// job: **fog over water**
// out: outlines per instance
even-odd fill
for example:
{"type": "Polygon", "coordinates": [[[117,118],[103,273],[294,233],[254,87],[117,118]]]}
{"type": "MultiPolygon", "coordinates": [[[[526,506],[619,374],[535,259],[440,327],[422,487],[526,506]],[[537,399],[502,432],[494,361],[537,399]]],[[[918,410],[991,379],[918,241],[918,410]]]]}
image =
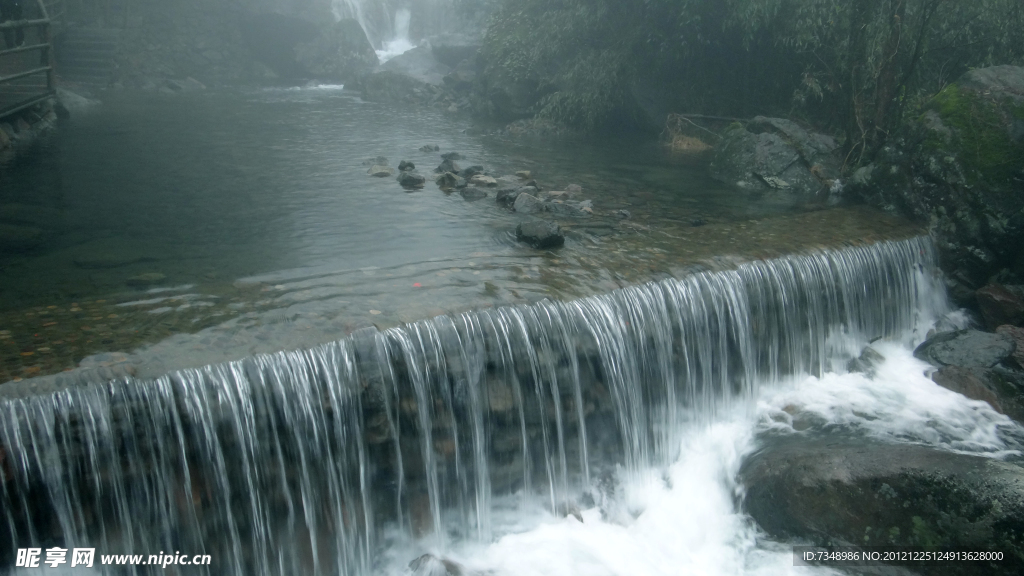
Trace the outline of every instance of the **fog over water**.
{"type": "Polygon", "coordinates": [[[944,565],[797,566],[794,545],[968,549],[1004,556],[960,565],[965,574],[1014,574],[1024,539],[1024,261],[1009,247],[1024,236],[1015,186],[1024,180],[1018,109],[1024,84],[1024,49],[1012,41],[1024,12],[1000,0],[955,5],[927,0],[733,2],[494,0],[170,0],[161,2],[0,1],[0,470],[0,574],[33,575],[25,550],[96,548],[94,566],[44,568],[52,574],[258,576],[932,576],[944,565]],[[152,567],[151,553],[211,557],[210,566],[152,567]]]}

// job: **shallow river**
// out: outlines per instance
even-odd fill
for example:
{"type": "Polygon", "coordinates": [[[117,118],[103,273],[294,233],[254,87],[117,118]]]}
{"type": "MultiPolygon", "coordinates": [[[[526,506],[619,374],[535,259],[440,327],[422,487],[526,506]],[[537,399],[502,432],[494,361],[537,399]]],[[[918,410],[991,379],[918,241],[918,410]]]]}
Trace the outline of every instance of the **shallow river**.
{"type": "Polygon", "coordinates": [[[145,374],[333,340],[364,325],[389,326],[450,311],[586,295],[700,268],[731,266],[735,261],[918,232],[899,221],[862,209],[824,209],[823,205],[799,206],[787,195],[738,193],[710,179],[702,162],[669,154],[656,142],[607,138],[601,141],[512,140],[483,134],[468,121],[425,108],[400,108],[364,102],[338,86],[177,95],[108,93],[100,106],[79,113],[35,153],[0,169],[0,221],[43,228],[48,240],[31,254],[0,255],[0,382],[72,368],[86,356],[170,340],[171,344],[134,361],[145,374]],[[497,206],[492,196],[474,203],[441,191],[431,181],[442,152],[460,152],[462,167],[478,164],[497,177],[528,169],[546,192],[577,184],[594,204],[594,218],[562,222],[568,236],[565,249],[542,253],[516,244],[513,231],[521,217],[497,206]],[[391,178],[368,177],[364,160],[383,155],[393,167],[406,158],[429,178],[425,189],[407,193],[391,178]],[[439,152],[420,152],[425,143],[439,146],[439,152]],[[205,329],[211,330],[195,339],[181,336],[205,329]],[[619,219],[618,210],[629,210],[630,219],[619,219]]]}

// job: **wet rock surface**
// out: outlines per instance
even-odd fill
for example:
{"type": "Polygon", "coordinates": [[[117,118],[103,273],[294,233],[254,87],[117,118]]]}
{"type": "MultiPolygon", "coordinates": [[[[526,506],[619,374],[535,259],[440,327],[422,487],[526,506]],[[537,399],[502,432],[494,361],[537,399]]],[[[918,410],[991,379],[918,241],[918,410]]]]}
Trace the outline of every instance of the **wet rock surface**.
{"type": "Polygon", "coordinates": [[[1018,285],[1010,285],[990,284],[976,291],[975,296],[979,309],[987,327],[992,330],[1004,325],[1019,325],[1024,324],[1024,286],[1018,285]]]}
{"type": "Polygon", "coordinates": [[[531,194],[525,192],[521,192],[516,197],[512,205],[514,211],[518,213],[527,214],[536,214],[544,211],[544,206],[541,200],[531,194]]]}
{"type": "Polygon", "coordinates": [[[414,170],[410,169],[401,171],[398,177],[398,181],[401,186],[405,188],[414,189],[422,188],[425,184],[426,178],[414,170]]]}
{"type": "Polygon", "coordinates": [[[916,357],[940,367],[951,365],[972,368],[991,368],[1008,358],[1014,353],[1016,346],[1011,338],[1002,334],[988,333],[970,329],[939,334],[931,337],[913,352],[916,357]]]}
{"type": "Polygon", "coordinates": [[[980,456],[951,453],[917,445],[893,445],[855,439],[809,439],[795,435],[764,440],[767,444],[744,463],[739,476],[746,489],[743,506],[766,532],[777,539],[801,538],[820,545],[887,546],[915,546],[1002,551],[1006,557],[1003,562],[912,567],[918,574],[1018,574],[1024,557],[1024,466],[980,456]]]}
{"type": "Polygon", "coordinates": [[[537,249],[545,249],[561,247],[565,241],[565,237],[561,230],[560,226],[556,223],[544,220],[531,220],[531,221],[520,223],[516,229],[516,236],[517,240],[537,249]]]}
{"type": "Polygon", "coordinates": [[[1019,326],[1003,325],[996,329],[997,333],[1010,337],[1015,343],[1015,349],[1012,356],[1012,360],[1016,368],[1024,369],[1024,328],[1019,326]]]}
{"type": "Polygon", "coordinates": [[[409,568],[413,576],[471,576],[471,573],[467,572],[464,567],[454,561],[438,557],[431,554],[425,554],[410,562],[409,568]]]}
{"type": "Polygon", "coordinates": [[[394,170],[389,167],[381,165],[374,165],[369,168],[367,172],[368,175],[381,178],[388,177],[394,175],[394,170]]]}
{"type": "Polygon", "coordinates": [[[736,124],[727,131],[722,142],[716,146],[710,169],[712,176],[721,181],[747,189],[762,190],[784,190],[803,196],[823,194],[827,196],[834,182],[839,178],[840,161],[834,154],[838,146],[832,137],[807,131],[792,121],[779,118],[757,117],[744,126],[736,124]]]}
{"type": "Polygon", "coordinates": [[[1019,422],[1024,424],[1024,372],[1010,368],[998,367],[994,369],[968,368],[957,366],[944,366],[931,376],[934,382],[946,388],[972,399],[986,402],[997,411],[1019,422]]]}
{"type": "Polygon", "coordinates": [[[460,190],[460,195],[468,201],[475,201],[487,198],[488,194],[487,192],[477,187],[473,186],[474,187],[465,187],[460,190]]]}

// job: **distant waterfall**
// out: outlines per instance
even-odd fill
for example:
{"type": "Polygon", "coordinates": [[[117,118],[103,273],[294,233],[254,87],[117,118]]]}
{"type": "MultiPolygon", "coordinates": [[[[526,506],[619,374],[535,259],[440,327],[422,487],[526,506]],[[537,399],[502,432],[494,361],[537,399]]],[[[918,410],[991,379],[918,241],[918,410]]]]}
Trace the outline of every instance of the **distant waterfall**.
{"type": "Polygon", "coordinates": [[[332,7],[336,18],[353,18],[357,20],[382,61],[406,51],[414,46],[409,36],[410,23],[412,14],[408,1],[396,0],[332,0],[332,7]]]}
{"type": "Polygon", "coordinates": [[[935,259],[930,239],[912,239],[749,263],[732,271],[704,273],[627,288],[596,297],[443,316],[380,332],[368,328],[336,343],[172,373],[154,380],[122,380],[79,387],[51,394],[0,398],[0,572],[12,565],[15,548],[96,546],[98,553],[144,554],[172,551],[214,555],[217,566],[188,573],[246,576],[372,574],[383,542],[396,534],[431,539],[441,548],[453,539],[491,540],[495,501],[519,498],[561,511],[610,466],[622,466],[628,475],[673,461],[684,423],[708,421],[738,400],[752,397],[758,385],[792,374],[825,372],[845,337],[892,336],[917,325],[922,314],[943,309],[944,294],[934,278],[935,259]]]}

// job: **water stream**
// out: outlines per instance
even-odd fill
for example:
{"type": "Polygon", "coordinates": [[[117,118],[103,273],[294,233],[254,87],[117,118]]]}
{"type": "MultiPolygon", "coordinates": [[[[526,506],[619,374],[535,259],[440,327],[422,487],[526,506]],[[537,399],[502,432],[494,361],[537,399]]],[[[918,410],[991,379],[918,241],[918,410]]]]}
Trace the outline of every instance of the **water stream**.
{"type": "Polygon", "coordinates": [[[371,44],[377,52],[378,58],[382,63],[415,47],[410,37],[411,11],[408,5],[395,2],[376,0],[333,0],[332,7],[336,18],[352,18],[358,21],[371,44]]]}
{"type": "Polygon", "coordinates": [[[394,574],[424,551],[450,555],[474,568],[500,574],[709,574],[776,573],[790,557],[765,540],[735,507],[735,472],[759,428],[787,427],[783,407],[797,404],[831,422],[869,434],[917,439],[951,449],[996,453],[1010,449],[1001,431],[1010,422],[990,409],[933,385],[906,351],[948,307],[937,277],[931,241],[919,238],[745,263],[732,270],[687,275],[580,299],[446,315],[384,330],[366,329],[331,344],[173,372],[153,380],[126,379],[0,400],[0,444],[6,457],[0,524],[0,565],[7,566],[16,547],[93,546],[104,553],[143,554],[174,550],[211,554],[216,563],[206,574],[394,574]],[[845,372],[845,362],[876,337],[889,360],[874,378],[845,372]],[[884,411],[892,401],[904,407],[898,418],[884,411]],[[861,404],[842,411],[852,394],[861,404]]]}

